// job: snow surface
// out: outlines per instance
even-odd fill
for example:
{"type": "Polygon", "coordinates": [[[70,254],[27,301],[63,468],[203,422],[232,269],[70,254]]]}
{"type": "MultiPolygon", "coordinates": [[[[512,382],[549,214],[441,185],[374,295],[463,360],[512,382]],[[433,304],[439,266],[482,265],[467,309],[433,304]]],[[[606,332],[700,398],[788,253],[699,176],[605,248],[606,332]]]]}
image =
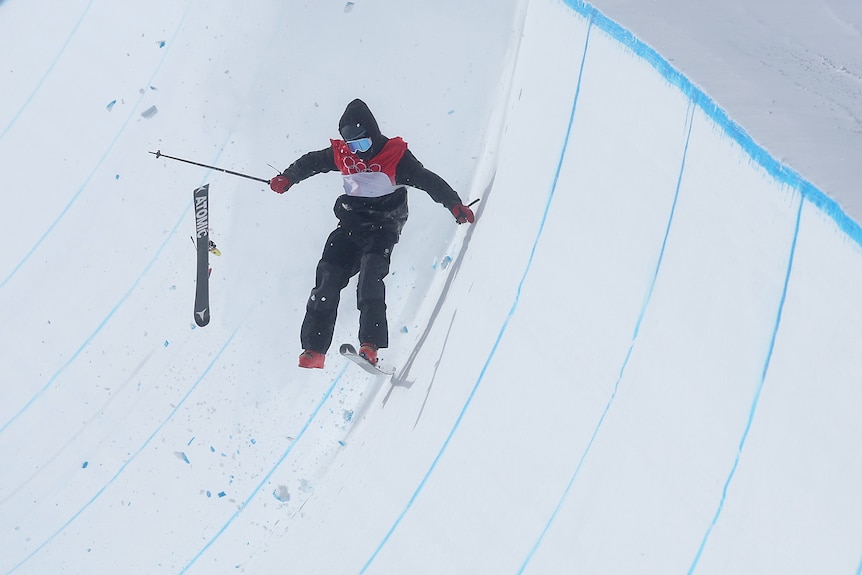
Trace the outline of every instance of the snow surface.
{"type": "Polygon", "coordinates": [[[779,161],[799,172],[840,203],[855,220],[862,221],[862,192],[859,185],[859,167],[862,162],[862,2],[855,0],[821,0],[814,2],[763,0],[728,0],[720,2],[665,0],[596,0],[592,4],[650,45],[713,98],[779,161]]]}
{"type": "MultiPolygon", "coordinates": [[[[0,320],[3,396],[0,412],[0,573],[862,573],[862,462],[859,458],[862,354],[862,232],[840,194],[852,192],[851,174],[830,164],[839,152],[858,155],[850,103],[844,120],[787,92],[775,74],[757,73],[781,47],[784,30],[817,29],[803,49],[827,56],[844,81],[856,74],[848,43],[858,32],[858,10],[848,4],[758,3],[758,8],[646,5],[599,0],[620,23],[579,0],[392,2],[126,2],[0,2],[0,169],[7,208],[0,216],[0,320]],[[149,155],[154,150],[266,178],[335,135],[341,110],[354,96],[366,99],[388,135],[403,135],[422,162],[445,177],[468,200],[479,198],[477,224],[460,227],[421,191],[411,190],[411,213],[387,280],[392,344],[380,357],[399,372],[391,379],[367,375],[330,351],[324,371],[298,370],[298,327],[340,186],[338,175],[319,175],[278,196],[259,183],[149,155]],[[191,191],[210,183],[212,234],[224,255],[212,258],[212,324],[202,329],[193,324],[194,260],[191,191]],[[768,122],[757,123],[769,93],[778,101],[768,122]],[[721,72],[740,69],[739,89],[721,72]],[[628,30],[658,36],[645,45],[628,30]],[[734,96],[757,93],[745,109],[734,96]]],[[[854,103],[853,85],[813,80],[807,59],[777,73],[795,86],[815,86],[822,101],[854,103]]],[[[350,285],[342,298],[336,341],[355,341],[357,317],[350,285]]]]}

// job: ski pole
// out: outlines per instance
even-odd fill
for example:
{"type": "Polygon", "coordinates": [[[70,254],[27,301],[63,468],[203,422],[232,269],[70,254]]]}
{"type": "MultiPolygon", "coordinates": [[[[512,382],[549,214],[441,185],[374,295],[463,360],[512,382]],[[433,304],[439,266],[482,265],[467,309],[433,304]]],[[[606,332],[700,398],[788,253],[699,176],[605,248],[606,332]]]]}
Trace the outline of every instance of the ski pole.
{"type": "Polygon", "coordinates": [[[202,167],[219,171],[225,173],[269,184],[270,180],[257,177],[230,170],[188,160],[164,154],[158,150],[154,152],[150,151],[149,153],[154,154],[158,158],[163,157],[174,160],[202,167]]]}

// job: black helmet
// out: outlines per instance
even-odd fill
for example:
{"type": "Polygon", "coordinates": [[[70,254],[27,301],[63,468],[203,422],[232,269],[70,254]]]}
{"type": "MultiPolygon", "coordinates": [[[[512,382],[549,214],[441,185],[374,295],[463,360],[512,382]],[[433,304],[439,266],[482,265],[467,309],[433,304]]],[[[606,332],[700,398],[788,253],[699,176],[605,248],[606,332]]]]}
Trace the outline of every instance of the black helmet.
{"type": "Polygon", "coordinates": [[[371,138],[371,148],[366,152],[359,154],[363,157],[371,157],[382,149],[388,139],[381,133],[377,122],[367,105],[361,99],[354,99],[347,106],[339,122],[339,131],[342,137],[346,141],[356,140],[362,138],[371,138]]]}
{"type": "Polygon", "coordinates": [[[368,132],[366,128],[362,126],[362,124],[358,122],[353,122],[340,127],[340,133],[344,140],[347,141],[356,140],[366,136],[368,132]]]}

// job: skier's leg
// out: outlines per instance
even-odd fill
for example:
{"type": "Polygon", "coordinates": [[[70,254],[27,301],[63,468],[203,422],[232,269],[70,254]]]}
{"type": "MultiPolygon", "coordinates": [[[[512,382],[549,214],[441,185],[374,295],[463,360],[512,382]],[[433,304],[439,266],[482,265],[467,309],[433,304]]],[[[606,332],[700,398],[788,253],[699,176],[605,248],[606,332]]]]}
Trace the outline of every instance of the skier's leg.
{"type": "Polygon", "coordinates": [[[317,266],[315,286],[312,290],[306,305],[306,314],[302,324],[300,335],[303,349],[325,353],[331,345],[340,297],[340,292],[347,284],[352,276],[356,274],[356,266],[352,263],[358,254],[358,247],[352,240],[349,233],[340,228],[332,232],[327,240],[322,257],[317,266]]]}
{"type": "Polygon", "coordinates": [[[379,230],[367,236],[360,262],[360,269],[357,287],[357,306],[360,312],[359,339],[361,343],[370,343],[380,348],[388,348],[388,325],[386,311],[384,278],[388,275],[392,249],[398,238],[397,234],[387,230],[379,230]]]}

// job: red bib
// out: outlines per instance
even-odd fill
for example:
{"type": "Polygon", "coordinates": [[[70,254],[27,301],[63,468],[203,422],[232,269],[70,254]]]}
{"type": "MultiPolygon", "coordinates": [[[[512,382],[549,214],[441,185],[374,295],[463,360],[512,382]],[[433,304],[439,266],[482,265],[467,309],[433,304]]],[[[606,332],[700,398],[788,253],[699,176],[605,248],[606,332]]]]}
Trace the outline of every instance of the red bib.
{"type": "Polygon", "coordinates": [[[347,144],[342,140],[331,140],[335,163],[343,176],[345,193],[351,196],[366,197],[380,197],[391,193],[396,190],[395,175],[397,165],[407,149],[407,144],[399,136],[388,140],[382,150],[372,158],[366,161],[359,158],[349,150],[347,144]]]}

